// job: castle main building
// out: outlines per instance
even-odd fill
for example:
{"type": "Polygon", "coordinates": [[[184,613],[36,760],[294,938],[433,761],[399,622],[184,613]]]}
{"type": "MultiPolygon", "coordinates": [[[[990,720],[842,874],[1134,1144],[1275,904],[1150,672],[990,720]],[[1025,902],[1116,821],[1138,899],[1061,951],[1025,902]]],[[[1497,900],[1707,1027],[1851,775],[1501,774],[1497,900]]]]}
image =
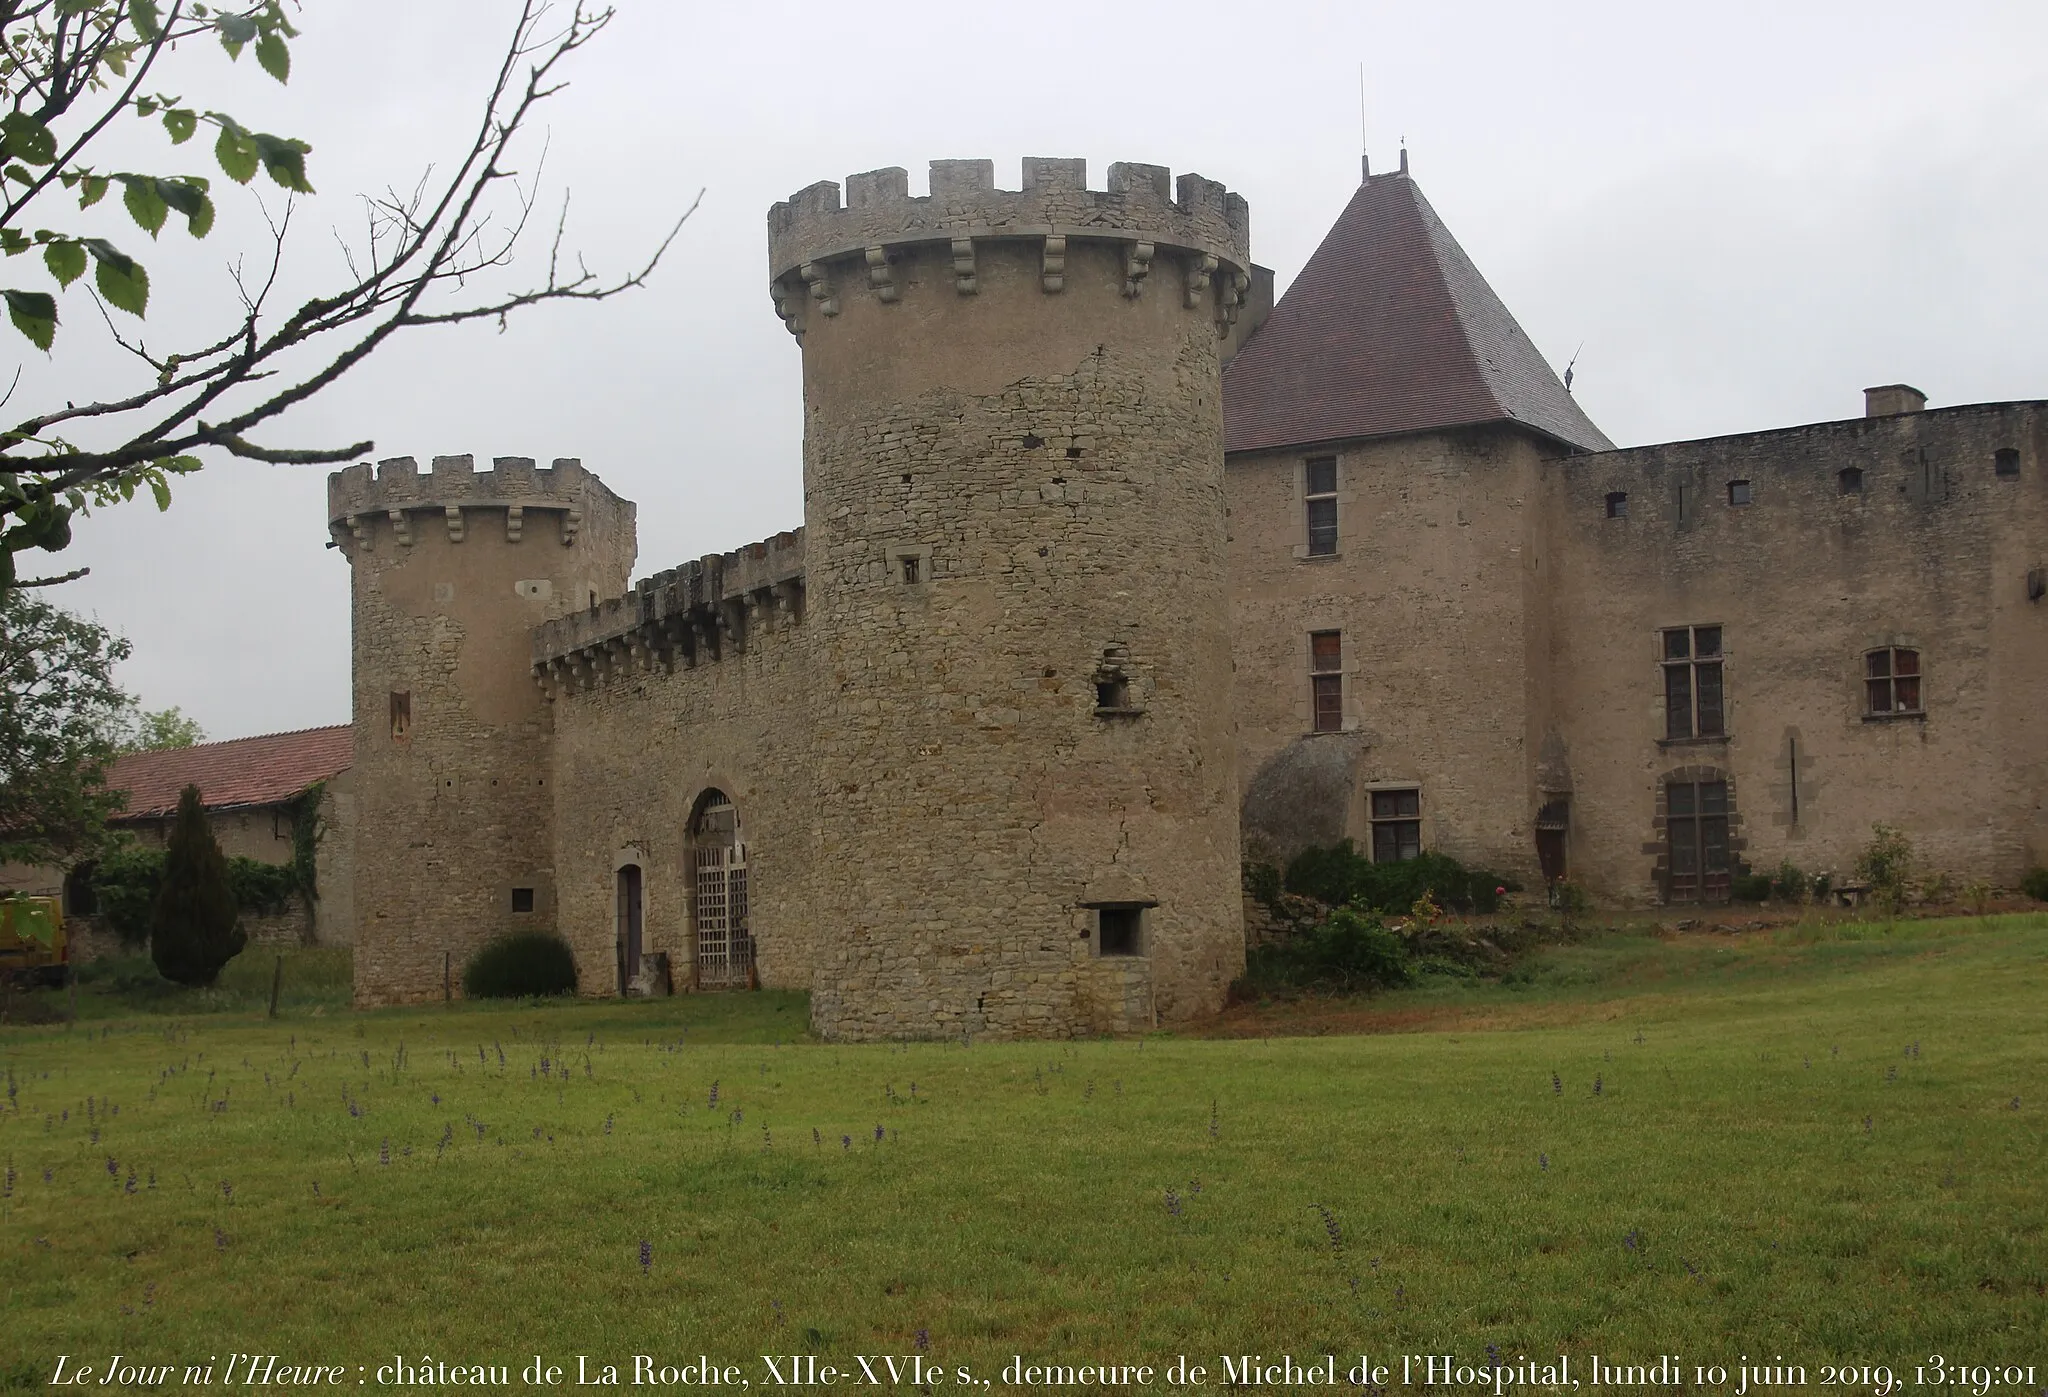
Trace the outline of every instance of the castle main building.
{"type": "Polygon", "coordinates": [[[1723,901],[1741,865],[1846,869],[1878,819],[1907,829],[1932,867],[2005,884],[2048,854],[2047,403],[1928,410],[1911,388],[1871,390],[1865,418],[1714,440],[1616,451],[1572,399],[1402,170],[1367,179],[1284,299],[1251,259],[1245,202],[1204,178],[1121,164],[1091,191],[1081,161],[1026,159],[1018,191],[998,190],[990,161],[934,161],[926,197],[896,168],[807,188],[770,211],[770,289],[803,354],[805,528],[634,581],[634,510],[574,461],[389,460],[330,478],[330,528],[353,567],[357,1000],[435,998],[481,943],[511,928],[555,929],[575,948],[586,992],[619,993],[662,968],[675,985],[808,988],[815,1030],[831,1039],[1120,1032],[1214,1013],[1245,955],[1239,863],[1349,837],[1380,859],[1437,850],[1529,880],[1570,876],[1611,902],[1723,901]]]}

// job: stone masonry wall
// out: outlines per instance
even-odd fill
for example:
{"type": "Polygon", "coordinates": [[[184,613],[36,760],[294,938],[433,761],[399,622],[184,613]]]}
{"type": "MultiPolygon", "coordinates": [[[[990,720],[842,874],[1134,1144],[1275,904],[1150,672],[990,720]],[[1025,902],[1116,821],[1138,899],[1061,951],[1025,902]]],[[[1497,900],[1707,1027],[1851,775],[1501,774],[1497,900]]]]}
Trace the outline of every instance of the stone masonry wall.
{"type": "Polygon", "coordinates": [[[1845,876],[1878,820],[1906,830],[1926,869],[2008,885],[2048,855],[2048,716],[2048,599],[2030,599],[2029,578],[2048,565],[2048,404],[2014,402],[1910,413],[1574,457],[1551,471],[1553,665],[1573,784],[1570,852],[1574,873],[1606,896],[1648,903],[1662,897],[1659,787],[1676,771],[1712,771],[1734,782],[1742,860],[1761,871],[1784,861],[1845,876]],[[1663,627],[1722,625],[1728,733],[1725,739],[1675,742],[1665,738],[1658,643],[1663,627]],[[1896,644],[1920,651],[1925,716],[1878,718],[1865,713],[1864,652],[1896,644]],[[1626,517],[1607,518],[1608,494],[1627,494],[1626,517]],[[1730,481],[1748,481],[1752,503],[1731,504],[1730,481]],[[1999,451],[2016,451],[2016,475],[1998,475],[1999,451]],[[1861,470],[1861,488],[1845,488],[1841,471],[1861,470]]]}
{"type": "Polygon", "coordinates": [[[1229,469],[1233,689],[1245,836],[1251,854],[1283,862],[1301,849],[1347,837],[1369,850],[1368,794],[1374,787],[1419,787],[1424,847],[1527,880],[1537,876],[1532,820],[1540,802],[1536,762],[1547,724],[1547,606],[1532,592],[1543,584],[1540,477],[1557,451],[1519,429],[1502,426],[1231,457],[1229,469]],[[1313,732],[1309,636],[1321,630],[1342,634],[1343,731],[1313,732]],[[1338,546],[1334,555],[1309,557],[1304,490],[1306,460],[1337,456],[1338,546]]]}
{"type": "Polygon", "coordinates": [[[748,891],[760,982],[770,988],[808,989],[817,955],[808,898],[814,837],[808,693],[809,639],[801,622],[802,536],[791,534],[695,566],[696,588],[676,585],[681,569],[648,580],[617,602],[543,626],[535,637],[535,663],[549,678],[555,733],[553,758],[559,929],[575,950],[584,994],[618,993],[616,871],[630,862],[642,868],[643,954],[667,952],[676,988],[689,986],[695,949],[690,823],[702,794],[716,788],[734,801],[749,850],[748,891]],[[664,592],[674,594],[675,609],[663,607],[664,592]]]}

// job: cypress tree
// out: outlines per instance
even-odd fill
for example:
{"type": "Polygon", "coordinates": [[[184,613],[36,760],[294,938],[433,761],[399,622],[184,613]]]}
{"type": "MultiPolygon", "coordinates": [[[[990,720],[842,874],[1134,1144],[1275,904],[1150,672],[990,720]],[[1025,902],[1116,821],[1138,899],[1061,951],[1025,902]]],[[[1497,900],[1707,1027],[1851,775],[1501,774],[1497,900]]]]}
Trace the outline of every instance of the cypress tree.
{"type": "Polygon", "coordinates": [[[162,976],[176,983],[199,986],[213,984],[223,966],[243,948],[247,938],[238,923],[238,910],[228,876],[227,862],[205,818],[199,788],[190,784],[183,790],[167,846],[162,876],[152,908],[151,953],[162,976]]]}

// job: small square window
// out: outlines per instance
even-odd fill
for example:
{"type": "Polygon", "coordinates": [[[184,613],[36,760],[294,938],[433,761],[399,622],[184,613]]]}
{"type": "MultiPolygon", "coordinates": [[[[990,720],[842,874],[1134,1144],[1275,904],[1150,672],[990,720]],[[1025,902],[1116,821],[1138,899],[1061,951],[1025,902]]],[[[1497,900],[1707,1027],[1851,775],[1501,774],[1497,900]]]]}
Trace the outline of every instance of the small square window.
{"type": "Polygon", "coordinates": [[[1859,467],[1846,467],[1838,472],[1838,492],[1844,495],[1860,495],[1864,488],[1864,472],[1859,467]]]}
{"type": "Polygon", "coordinates": [[[1606,494],[1606,518],[1628,518],[1628,496],[1626,492],[1617,491],[1606,494]]]}
{"type": "Polygon", "coordinates": [[[920,558],[914,555],[905,555],[900,558],[901,579],[904,584],[917,584],[920,580],[920,558]]]}
{"type": "Polygon", "coordinates": [[[2017,478],[2020,473],[2020,452],[2013,448],[2003,448],[1996,451],[1994,457],[1994,469],[1996,477],[2005,478],[2017,478]]]}
{"type": "Polygon", "coordinates": [[[1728,501],[1731,506],[1746,506],[1752,502],[1752,494],[1751,481],[1744,479],[1728,481],[1728,501]]]}
{"type": "Polygon", "coordinates": [[[1888,647],[1866,653],[1866,713],[1871,716],[1886,716],[1898,714],[1917,714],[1922,713],[1920,653],[1912,648],[1888,647]]]}
{"type": "Polygon", "coordinates": [[[1134,956],[1140,954],[1140,926],[1142,909],[1137,906],[1105,906],[1098,909],[1097,950],[1100,956],[1134,956]]]}
{"type": "Polygon", "coordinates": [[[1373,862],[1388,863],[1414,859],[1420,857],[1419,789],[1373,791],[1370,798],[1373,862]]]}
{"type": "Polygon", "coordinates": [[[1096,681],[1097,711],[1122,711],[1129,708],[1129,692],[1128,681],[1121,677],[1109,677],[1096,681]]]}
{"type": "Polygon", "coordinates": [[[511,891],[511,910],[515,913],[533,913],[535,905],[535,890],[531,887],[514,887],[511,891]]]}

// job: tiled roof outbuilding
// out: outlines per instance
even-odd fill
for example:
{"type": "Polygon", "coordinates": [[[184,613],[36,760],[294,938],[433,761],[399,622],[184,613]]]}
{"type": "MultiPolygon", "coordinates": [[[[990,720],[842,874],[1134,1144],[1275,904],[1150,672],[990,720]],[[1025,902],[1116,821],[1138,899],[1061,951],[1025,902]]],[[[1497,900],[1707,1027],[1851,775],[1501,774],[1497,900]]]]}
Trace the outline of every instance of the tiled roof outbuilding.
{"type": "Polygon", "coordinates": [[[105,780],[109,788],[126,792],[126,804],[117,819],[160,818],[174,812],[184,786],[198,784],[204,806],[210,810],[279,804],[292,800],[313,783],[331,778],[352,765],[352,728],[342,724],[169,749],[125,754],[111,763],[105,780]]]}
{"type": "Polygon", "coordinates": [[[1433,210],[1406,172],[1367,178],[1267,320],[1224,370],[1225,445],[1227,453],[1277,448],[1512,420],[1580,451],[1613,449],[1610,440],[1590,421],[1433,210]]]}

